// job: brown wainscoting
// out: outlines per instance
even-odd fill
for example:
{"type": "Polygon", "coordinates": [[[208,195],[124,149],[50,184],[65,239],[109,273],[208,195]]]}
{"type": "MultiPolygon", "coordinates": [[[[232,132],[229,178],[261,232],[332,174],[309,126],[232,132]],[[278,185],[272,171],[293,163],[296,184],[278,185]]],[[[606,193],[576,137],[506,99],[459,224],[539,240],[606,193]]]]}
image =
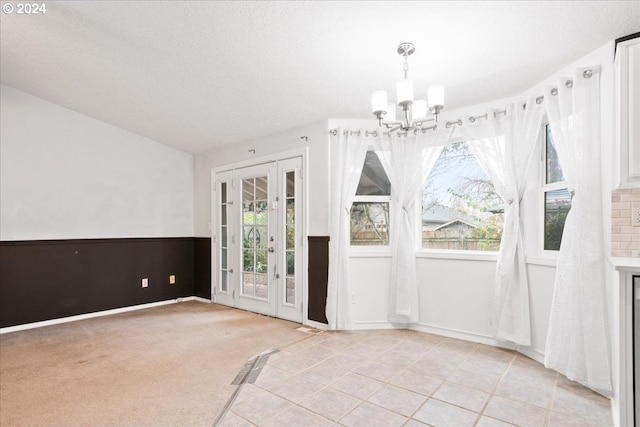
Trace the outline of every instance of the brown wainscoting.
{"type": "MultiPolygon", "coordinates": [[[[128,238],[28,241],[0,241],[0,327],[5,327],[167,300],[194,295],[195,245],[193,237],[179,238],[128,238]],[[142,289],[141,278],[149,278],[149,286],[142,289]],[[170,286],[168,277],[176,274],[176,283],[170,286]]],[[[208,279],[199,276],[199,280],[203,281],[208,279]]]]}
{"type": "Polygon", "coordinates": [[[329,257],[329,236],[308,236],[309,246],[308,280],[309,292],[308,305],[308,319],[322,323],[328,324],[326,316],[326,306],[329,257]]]}
{"type": "Polygon", "coordinates": [[[211,278],[212,264],[211,238],[206,238],[196,237],[194,241],[194,290],[195,296],[211,300],[211,292],[212,282],[211,278]]]}

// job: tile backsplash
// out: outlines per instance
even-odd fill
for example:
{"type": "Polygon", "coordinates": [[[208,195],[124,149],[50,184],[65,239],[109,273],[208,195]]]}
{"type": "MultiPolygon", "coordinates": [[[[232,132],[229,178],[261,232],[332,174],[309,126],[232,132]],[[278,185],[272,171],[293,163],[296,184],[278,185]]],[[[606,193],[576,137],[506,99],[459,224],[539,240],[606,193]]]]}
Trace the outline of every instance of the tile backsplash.
{"type": "Polygon", "coordinates": [[[632,216],[637,213],[640,208],[640,188],[634,188],[632,189],[617,189],[612,192],[611,203],[611,217],[612,255],[615,257],[640,258],[640,226],[632,226],[632,216]]]}

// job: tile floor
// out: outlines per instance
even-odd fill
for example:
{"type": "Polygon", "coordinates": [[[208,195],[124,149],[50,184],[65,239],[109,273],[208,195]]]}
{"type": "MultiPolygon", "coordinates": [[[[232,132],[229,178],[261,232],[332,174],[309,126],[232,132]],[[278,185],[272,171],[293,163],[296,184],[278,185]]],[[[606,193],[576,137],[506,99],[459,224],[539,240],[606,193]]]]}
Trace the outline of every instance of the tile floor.
{"type": "Polygon", "coordinates": [[[381,331],[325,332],[300,341],[271,356],[254,384],[245,384],[221,422],[221,426],[436,426],[476,426],[487,427],[510,426],[560,426],[603,427],[612,425],[609,400],[571,381],[533,360],[512,351],[413,331],[381,331]]]}

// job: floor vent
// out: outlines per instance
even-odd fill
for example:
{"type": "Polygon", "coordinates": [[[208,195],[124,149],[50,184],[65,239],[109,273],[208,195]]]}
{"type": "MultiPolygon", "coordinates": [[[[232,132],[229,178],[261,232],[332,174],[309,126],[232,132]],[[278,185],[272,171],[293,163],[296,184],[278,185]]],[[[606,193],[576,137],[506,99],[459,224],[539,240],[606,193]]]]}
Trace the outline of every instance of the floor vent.
{"type": "Polygon", "coordinates": [[[267,361],[270,355],[271,355],[280,351],[276,349],[270,349],[252,357],[245,363],[240,371],[236,376],[232,382],[232,385],[236,385],[238,386],[230,398],[225,405],[223,409],[214,422],[213,425],[215,427],[219,426],[222,420],[237,397],[241,389],[244,384],[253,384],[258,377],[260,373],[267,361]]]}

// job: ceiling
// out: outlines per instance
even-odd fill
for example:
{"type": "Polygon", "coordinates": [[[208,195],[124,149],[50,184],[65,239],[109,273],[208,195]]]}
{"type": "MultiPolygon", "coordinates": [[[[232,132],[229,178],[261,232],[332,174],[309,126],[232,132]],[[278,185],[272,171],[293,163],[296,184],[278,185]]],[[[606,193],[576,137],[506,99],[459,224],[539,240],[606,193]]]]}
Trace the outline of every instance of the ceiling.
{"type": "Polygon", "coordinates": [[[1,14],[1,82],[94,118],[193,154],[275,133],[326,118],[370,118],[370,93],[377,88],[395,92],[395,81],[402,77],[402,65],[395,49],[400,42],[412,41],[417,51],[410,59],[409,77],[414,79],[417,94],[424,93],[429,85],[440,82],[446,86],[446,106],[448,110],[518,94],[568,64],[612,40],[639,31],[640,2],[591,1],[493,2],[475,1],[463,2],[267,1],[85,1],[47,1],[45,15],[1,14]]]}

